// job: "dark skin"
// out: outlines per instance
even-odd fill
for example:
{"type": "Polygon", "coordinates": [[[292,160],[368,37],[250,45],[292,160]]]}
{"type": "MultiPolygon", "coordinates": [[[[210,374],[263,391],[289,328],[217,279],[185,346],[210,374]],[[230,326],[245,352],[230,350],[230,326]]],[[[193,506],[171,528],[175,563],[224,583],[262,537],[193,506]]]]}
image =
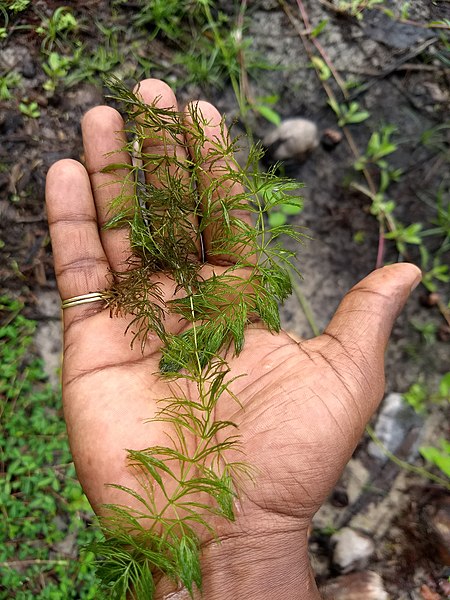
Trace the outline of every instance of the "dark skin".
{"type": "MultiPolygon", "coordinates": [[[[319,599],[307,556],[307,532],[312,518],[336,483],[384,392],[384,352],[394,322],[420,276],[419,270],[411,264],[397,264],[375,271],[355,286],[344,298],[325,332],[317,338],[299,342],[284,332],[273,336],[258,322],[248,330],[244,349],[239,357],[227,357],[233,375],[246,374],[232,386],[243,407],[226,398],[218,405],[216,418],[234,420],[239,426],[244,451],[255,470],[255,482],[246,484],[236,507],[236,523],[217,522],[220,545],[206,532],[200,532],[202,542],[203,598],[210,600],[246,598],[304,600],[319,599]]],[[[63,401],[70,442],[79,479],[94,509],[101,514],[103,503],[129,503],[122,493],[105,485],[109,483],[138,487],[126,459],[126,448],[138,449],[166,443],[163,423],[145,421],[155,414],[157,400],[168,396],[167,384],[157,376],[161,344],[156,336],[150,335],[143,355],[124,333],[127,318],[112,318],[99,302],[64,310],[63,401]]],[[[103,185],[118,177],[100,171],[109,162],[119,162],[117,155],[109,159],[106,154],[123,146],[121,115],[109,107],[95,107],[82,120],[86,166],[71,160],[61,160],[50,168],[47,181],[47,205],[58,286],[62,299],[105,289],[109,284],[109,269],[123,269],[129,253],[126,230],[102,230],[110,200],[119,192],[117,184],[103,185]]],[[[159,106],[176,108],[176,100],[168,86],[156,79],[142,82],[139,93],[149,104],[157,97],[159,106]]],[[[185,599],[188,594],[162,578],[158,585],[157,598],[185,599]]],[[[220,117],[215,108],[206,103],[198,104],[209,121],[208,134],[211,139],[217,134],[220,117]]],[[[217,261],[205,263],[204,275],[225,269],[217,261]]],[[[168,297],[172,297],[173,285],[167,277],[159,276],[168,297]]],[[[169,317],[167,327],[177,332],[183,324],[169,317]]],[[[165,148],[183,158],[184,146],[165,148]]],[[[214,230],[205,235],[206,252],[214,230]]]]}

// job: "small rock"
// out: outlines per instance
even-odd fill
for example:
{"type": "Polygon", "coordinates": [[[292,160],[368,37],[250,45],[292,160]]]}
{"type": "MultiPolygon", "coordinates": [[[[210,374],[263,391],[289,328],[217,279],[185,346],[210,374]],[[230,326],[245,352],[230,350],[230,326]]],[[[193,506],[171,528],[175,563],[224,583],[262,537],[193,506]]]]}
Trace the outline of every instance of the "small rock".
{"type": "Polygon", "coordinates": [[[349,502],[348,494],[347,494],[346,490],[341,487],[336,487],[333,491],[330,497],[330,501],[332,505],[336,507],[341,508],[348,506],[349,502]]]}
{"type": "Polygon", "coordinates": [[[420,304],[428,308],[436,306],[440,301],[441,299],[439,294],[435,292],[431,292],[430,294],[424,295],[419,298],[420,304]]]}
{"type": "Polygon", "coordinates": [[[23,62],[20,68],[20,70],[23,76],[24,77],[28,79],[33,79],[36,75],[36,66],[34,62],[31,58],[32,57],[26,57],[26,58],[23,62]]]}
{"type": "Polygon", "coordinates": [[[316,124],[309,120],[301,118],[296,118],[284,121],[274,130],[265,136],[263,140],[263,144],[267,149],[271,156],[276,160],[283,160],[294,159],[302,162],[306,157],[308,153],[315,149],[319,144],[318,130],[316,124]]]}
{"type": "Polygon", "coordinates": [[[337,129],[327,128],[323,133],[321,139],[322,146],[327,150],[331,150],[339,144],[342,140],[343,136],[341,132],[337,129]]]}
{"type": "Polygon", "coordinates": [[[19,44],[15,45],[12,42],[8,47],[2,48],[0,66],[5,70],[10,70],[18,68],[28,59],[29,55],[29,49],[24,45],[19,44]]]}
{"type": "Polygon", "coordinates": [[[353,504],[357,500],[368,483],[370,478],[370,473],[360,459],[356,458],[352,458],[347,464],[342,477],[341,481],[346,490],[349,500],[349,504],[353,504]]]}
{"type": "Polygon", "coordinates": [[[327,582],[320,590],[324,600],[389,600],[388,595],[384,587],[382,579],[377,573],[370,571],[359,572],[341,576],[327,582]]]}
{"type": "Polygon", "coordinates": [[[15,111],[3,111],[0,115],[0,134],[8,136],[15,133],[23,127],[24,123],[24,119],[22,114],[15,111]]]}
{"type": "MultiPolygon", "coordinates": [[[[403,399],[402,395],[398,393],[390,393],[385,398],[381,406],[374,430],[376,436],[387,450],[392,453],[396,452],[411,429],[419,424],[420,419],[414,411],[403,399]]],[[[388,460],[387,456],[380,447],[372,441],[369,442],[367,451],[370,456],[384,462],[388,460]]]]}
{"type": "Polygon", "coordinates": [[[354,570],[363,568],[367,566],[370,558],[373,554],[375,550],[375,545],[373,540],[361,533],[350,528],[343,528],[331,537],[331,543],[335,545],[333,553],[333,564],[344,574],[354,570]]]}

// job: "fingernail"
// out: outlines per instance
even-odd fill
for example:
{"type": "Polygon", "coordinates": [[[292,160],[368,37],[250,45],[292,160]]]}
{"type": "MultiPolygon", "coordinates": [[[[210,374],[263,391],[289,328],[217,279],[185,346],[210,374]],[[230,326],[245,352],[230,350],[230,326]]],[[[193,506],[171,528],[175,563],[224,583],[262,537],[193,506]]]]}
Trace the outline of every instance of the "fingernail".
{"type": "Polygon", "coordinates": [[[417,287],[420,283],[422,279],[422,274],[423,273],[419,272],[416,277],[416,278],[411,286],[411,292],[413,292],[417,287]]]}

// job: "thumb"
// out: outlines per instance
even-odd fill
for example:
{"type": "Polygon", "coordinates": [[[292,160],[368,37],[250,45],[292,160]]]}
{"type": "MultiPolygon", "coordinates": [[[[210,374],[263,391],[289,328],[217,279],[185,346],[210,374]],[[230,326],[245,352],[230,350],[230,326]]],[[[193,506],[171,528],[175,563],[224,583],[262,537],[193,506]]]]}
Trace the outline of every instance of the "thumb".
{"type": "Polygon", "coordinates": [[[325,331],[325,335],[335,338],[350,354],[356,349],[368,358],[381,358],[384,354],[394,322],[403,308],[411,292],[419,283],[421,279],[421,272],[416,266],[406,263],[399,263],[378,269],[362,280],[347,293],[325,331]]]}
{"type": "Polygon", "coordinates": [[[333,414],[338,414],[344,407],[346,419],[350,418],[351,432],[358,437],[382,397],[384,390],[384,353],[395,320],[404,306],[411,292],[419,284],[421,277],[420,269],[411,264],[401,263],[378,269],[362,280],[346,294],[330,323],[322,335],[310,341],[312,350],[318,350],[338,377],[339,383],[343,384],[346,391],[343,398],[334,390],[333,401],[329,407],[333,414]]]}

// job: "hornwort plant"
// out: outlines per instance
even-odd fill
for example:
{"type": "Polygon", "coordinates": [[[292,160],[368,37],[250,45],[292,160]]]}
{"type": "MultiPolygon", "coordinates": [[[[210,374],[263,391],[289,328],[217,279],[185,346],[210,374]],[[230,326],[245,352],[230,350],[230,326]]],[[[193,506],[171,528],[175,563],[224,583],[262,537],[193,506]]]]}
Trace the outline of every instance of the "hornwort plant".
{"type": "Polygon", "coordinates": [[[105,295],[112,315],[131,315],[132,344],[140,344],[143,350],[150,331],[163,341],[160,376],[170,383],[171,397],[161,398],[155,420],[167,424],[167,445],[128,450],[129,464],[136,477],[136,489],[111,484],[131,497],[136,507],[106,505],[107,517],[100,519],[106,538],[92,547],[98,558],[98,574],[111,598],[152,598],[155,590],[154,577],[163,574],[184,585],[192,596],[195,588],[201,589],[201,579],[198,531],[204,529],[216,536],[213,524],[219,517],[232,521],[234,503],[242,483],[252,477],[252,468],[241,455],[238,426],[231,421],[216,419],[216,408],[225,395],[239,403],[229,386],[232,382],[226,357],[239,354],[244,344],[245,327],[257,317],[273,332],[280,331],[278,304],[291,293],[290,270],[293,253],[283,249],[279,237],[285,234],[300,242],[303,235],[287,225],[269,227],[266,214],[275,206],[299,203],[298,197],[290,195],[299,184],[276,176],[274,171],[259,172],[260,147],[251,148],[246,166],[242,169],[233,158],[236,141],[230,141],[222,120],[219,136],[207,141],[204,130],[207,122],[195,106],[190,109],[191,124],[186,124],[183,114],[145,103],[116,79],[112,84],[113,98],[121,103],[128,118],[131,141],[124,148],[138,158],[133,164],[111,164],[107,172],[127,172],[121,193],[113,200],[108,228],[129,227],[132,252],[127,270],[112,274],[114,282],[105,295]],[[210,254],[230,259],[206,278],[203,261],[199,256],[204,231],[214,231],[210,254]],[[175,156],[146,151],[145,141],[150,136],[162,148],[189,138],[190,160],[181,162],[175,156]],[[178,298],[166,300],[150,275],[158,271],[175,282],[178,298]],[[165,320],[170,313],[189,325],[178,335],[166,331],[165,320]],[[215,177],[211,178],[210,167],[214,165],[215,177]],[[183,392],[188,383],[192,393],[183,392]],[[204,147],[209,148],[205,164],[204,147]],[[252,213],[255,225],[246,217],[252,213]],[[236,193],[237,183],[244,192],[236,193]],[[192,183],[202,180],[201,188],[192,183]]]}

